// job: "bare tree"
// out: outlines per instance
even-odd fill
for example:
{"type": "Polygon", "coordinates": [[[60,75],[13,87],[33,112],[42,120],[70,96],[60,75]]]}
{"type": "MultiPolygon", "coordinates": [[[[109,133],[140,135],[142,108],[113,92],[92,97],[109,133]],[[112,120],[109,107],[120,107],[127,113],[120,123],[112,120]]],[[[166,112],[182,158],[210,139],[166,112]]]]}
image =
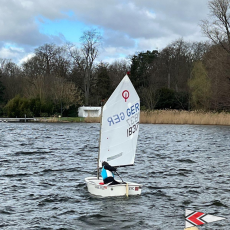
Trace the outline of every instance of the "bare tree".
{"type": "Polygon", "coordinates": [[[130,69],[130,64],[125,60],[121,60],[119,61],[115,61],[109,65],[108,70],[111,82],[111,86],[114,90],[115,89],[122,79],[130,69]]]}
{"type": "Polygon", "coordinates": [[[24,89],[24,95],[28,98],[35,97],[39,97],[40,101],[47,100],[51,100],[53,97],[51,89],[53,86],[56,77],[67,79],[69,75],[71,69],[70,60],[68,59],[66,47],[62,46],[57,46],[53,44],[46,44],[37,48],[35,51],[35,56],[23,63],[23,70],[25,82],[24,89]]]}
{"type": "Polygon", "coordinates": [[[150,87],[141,87],[138,91],[140,92],[138,92],[143,101],[143,103],[146,107],[146,109],[151,110],[155,109],[155,107],[157,103],[159,100],[159,93],[158,95],[157,90],[155,86],[153,85],[148,86],[150,87]]]}
{"type": "Polygon", "coordinates": [[[16,96],[18,94],[22,94],[23,87],[24,83],[22,76],[22,72],[20,67],[18,67],[15,63],[11,62],[11,60],[4,59],[0,59],[0,68],[2,76],[2,83],[5,88],[4,95],[4,99],[8,101],[9,100],[16,96]]]}
{"type": "Polygon", "coordinates": [[[57,48],[55,44],[46,44],[42,46],[36,49],[35,48],[35,53],[38,58],[39,58],[40,62],[40,67],[46,75],[50,75],[53,68],[56,63],[55,58],[58,53],[59,52],[60,52],[59,48],[57,48]]]}
{"type": "Polygon", "coordinates": [[[230,64],[229,58],[230,52],[230,0],[211,0],[209,3],[210,15],[210,19],[202,21],[201,27],[205,35],[212,41],[214,45],[210,48],[208,53],[204,57],[204,58],[208,73],[208,76],[211,81],[212,96],[211,105],[212,109],[220,110],[224,109],[229,110],[230,108],[229,89],[230,91],[230,80],[229,76],[230,64]]]}
{"type": "Polygon", "coordinates": [[[72,105],[82,104],[82,97],[81,92],[78,87],[76,87],[74,83],[70,82],[65,79],[58,77],[56,77],[53,82],[53,86],[51,89],[53,97],[52,96],[53,101],[55,104],[60,106],[61,115],[61,117],[64,110],[67,109],[72,105]]]}
{"type": "Polygon", "coordinates": [[[210,20],[203,20],[201,24],[201,28],[204,34],[210,39],[211,39],[214,44],[220,44],[223,49],[229,53],[230,53],[230,0],[213,0],[209,2],[210,16],[210,20]]]}
{"type": "Polygon", "coordinates": [[[208,53],[204,56],[204,62],[208,73],[208,77],[210,81],[211,85],[211,108],[215,110],[225,110],[230,111],[230,99],[229,95],[230,89],[230,79],[229,75],[230,67],[229,53],[226,52],[218,45],[212,47],[208,53]]]}
{"type": "Polygon", "coordinates": [[[190,76],[191,64],[192,63],[191,56],[191,44],[182,40],[183,39],[180,39],[175,41],[162,50],[160,54],[160,66],[162,75],[164,79],[165,85],[168,89],[172,89],[176,91],[177,92],[182,91],[186,91],[187,89],[187,82],[190,76]]]}
{"type": "Polygon", "coordinates": [[[94,62],[98,55],[98,50],[101,39],[101,37],[98,31],[94,29],[93,30],[89,30],[84,32],[82,38],[81,36],[82,46],[80,50],[73,46],[69,45],[69,52],[71,56],[74,60],[75,64],[79,66],[81,69],[83,73],[84,77],[84,84],[85,104],[88,105],[89,103],[89,99],[91,82],[92,72],[94,62]]]}
{"type": "Polygon", "coordinates": [[[49,91],[50,91],[50,86],[47,86],[46,82],[45,84],[45,79],[44,75],[39,75],[32,77],[33,78],[26,76],[24,78],[25,81],[23,95],[24,96],[27,98],[37,98],[37,97],[42,101],[48,98],[47,93],[49,91]],[[47,89],[48,87],[49,89],[48,91],[47,89]]]}

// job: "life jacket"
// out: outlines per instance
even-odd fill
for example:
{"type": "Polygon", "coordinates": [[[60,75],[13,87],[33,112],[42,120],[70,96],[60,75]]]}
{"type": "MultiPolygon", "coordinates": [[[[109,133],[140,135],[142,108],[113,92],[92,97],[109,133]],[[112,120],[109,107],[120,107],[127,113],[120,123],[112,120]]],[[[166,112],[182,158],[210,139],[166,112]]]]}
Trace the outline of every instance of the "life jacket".
{"type": "Polygon", "coordinates": [[[101,175],[103,179],[104,180],[109,177],[114,177],[114,175],[111,171],[104,169],[104,165],[101,172],[101,175]]]}

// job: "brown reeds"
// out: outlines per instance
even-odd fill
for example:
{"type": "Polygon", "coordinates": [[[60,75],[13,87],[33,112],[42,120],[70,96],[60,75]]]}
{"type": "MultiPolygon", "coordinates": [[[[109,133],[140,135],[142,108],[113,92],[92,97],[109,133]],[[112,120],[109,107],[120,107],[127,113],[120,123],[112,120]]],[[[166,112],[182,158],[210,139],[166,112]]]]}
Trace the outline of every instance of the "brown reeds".
{"type": "Polygon", "coordinates": [[[101,117],[87,117],[83,120],[87,123],[100,123],[101,117]]]}
{"type": "MultiPolygon", "coordinates": [[[[194,111],[190,111],[168,110],[155,110],[153,111],[141,111],[140,116],[140,123],[153,124],[185,124],[206,125],[230,125],[230,113],[223,112],[219,113],[215,112],[194,111]]],[[[86,117],[84,121],[88,123],[100,123],[100,117],[86,117]]]]}
{"type": "Polygon", "coordinates": [[[206,125],[230,125],[230,113],[223,112],[219,113],[215,112],[190,111],[167,110],[166,110],[156,110],[152,111],[141,111],[140,118],[140,123],[161,124],[187,124],[206,125]]]}

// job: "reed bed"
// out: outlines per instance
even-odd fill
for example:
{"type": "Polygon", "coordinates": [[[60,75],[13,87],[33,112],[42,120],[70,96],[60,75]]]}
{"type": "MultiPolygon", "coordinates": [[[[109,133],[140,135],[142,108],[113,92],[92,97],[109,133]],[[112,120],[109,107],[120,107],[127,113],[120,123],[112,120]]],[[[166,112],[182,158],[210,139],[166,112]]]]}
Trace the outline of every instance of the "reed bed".
{"type": "Polygon", "coordinates": [[[230,113],[223,112],[219,113],[211,112],[193,111],[189,111],[167,110],[155,110],[153,111],[141,111],[140,118],[140,123],[157,124],[185,124],[206,125],[230,125],[230,113]]]}
{"type": "Polygon", "coordinates": [[[89,123],[100,123],[101,118],[99,117],[86,117],[84,120],[84,122],[89,123]]]}
{"type": "MultiPolygon", "coordinates": [[[[185,124],[206,125],[230,125],[230,113],[223,112],[219,113],[215,112],[194,111],[190,111],[168,110],[155,110],[153,111],[141,111],[140,116],[140,123],[153,124],[185,124]]],[[[100,123],[100,117],[86,117],[83,122],[90,123],[100,123]]]]}

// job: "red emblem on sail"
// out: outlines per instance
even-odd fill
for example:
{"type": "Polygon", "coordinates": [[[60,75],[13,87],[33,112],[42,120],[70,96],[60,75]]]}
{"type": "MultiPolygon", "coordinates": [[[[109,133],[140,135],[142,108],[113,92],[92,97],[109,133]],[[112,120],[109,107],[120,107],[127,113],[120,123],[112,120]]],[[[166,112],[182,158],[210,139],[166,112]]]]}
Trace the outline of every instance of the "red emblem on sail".
{"type": "Polygon", "coordinates": [[[125,103],[129,97],[129,91],[128,90],[124,90],[122,93],[122,97],[125,99],[125,103]]]}

